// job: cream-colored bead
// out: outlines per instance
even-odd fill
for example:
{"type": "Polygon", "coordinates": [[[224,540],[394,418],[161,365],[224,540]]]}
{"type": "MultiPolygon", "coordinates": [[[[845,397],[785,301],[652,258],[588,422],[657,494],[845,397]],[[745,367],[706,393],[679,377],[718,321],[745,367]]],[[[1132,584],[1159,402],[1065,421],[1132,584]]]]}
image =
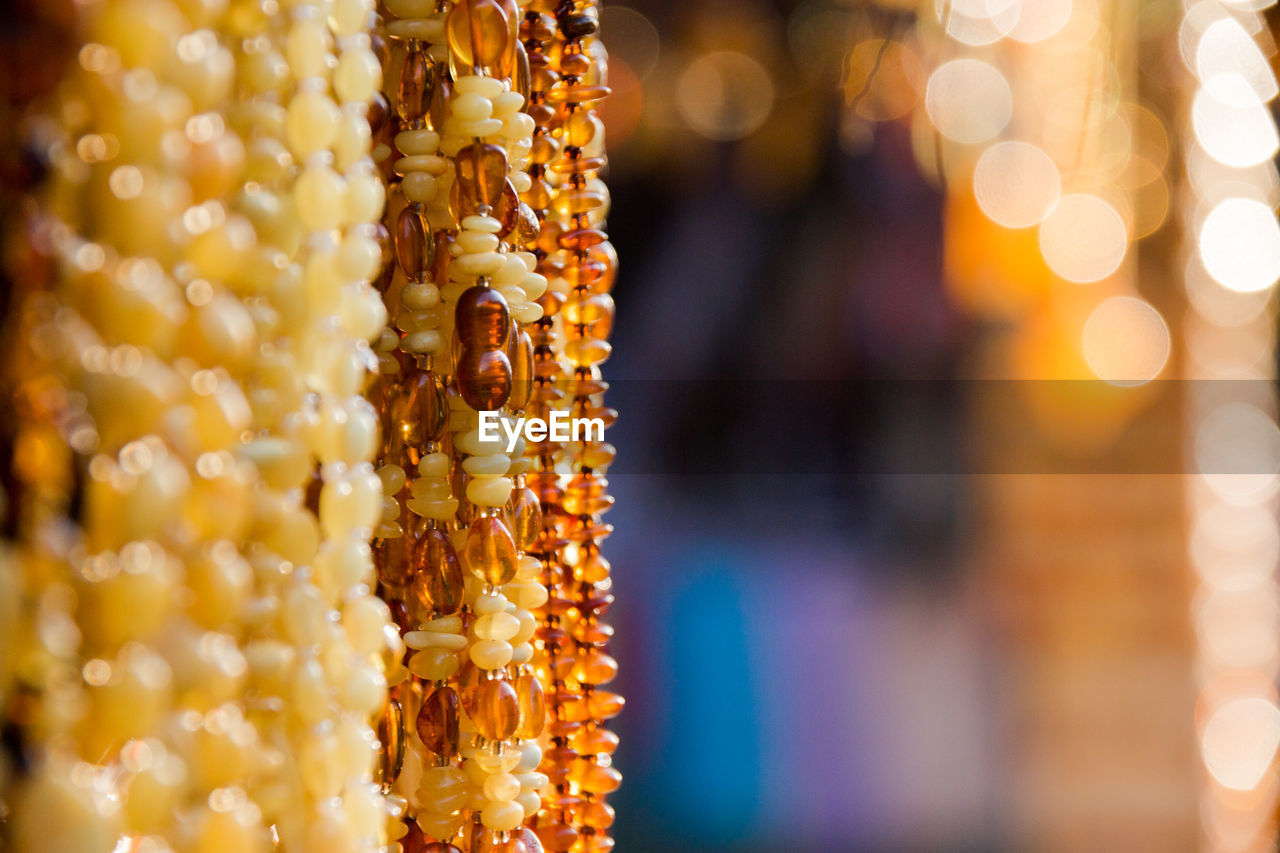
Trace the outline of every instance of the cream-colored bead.
{"type": "Polygon", "coordinates": [[[466,639],[462,634],[448,632],[419,630],[406,633],[403,638],[407,647],[418,650],[433,648],[444,648],[456,651],[460,650],[466,646],[466,639]]]}
{"type": "Polygon", "coordinates": [[[542,806],[542,798],[536,790],[522,790],[520,794],[515,798],[514,802],[521,806],[525,820],[534,817],[540,810],[542,806]]]}
{"type": "Polygon", "coordinates": [[[440,500],[427,500],[412,498],[406,502],[407,508],[421,517],[440,520],[453,520],[456,515],[459,503],[456,498],[440,500]]]}
{"type": "Polygon", "coordinates": [[[434,198],[436,191],[436,182],[434,177],[424,171],[412,171],[405,174],[401,184],[401,190],[407,201],[425,203],[430,201],[434,198]]]}
{"type": "Polygon", "coordinates": [[[372,0],[333,0],[330,6],[329,20],[334,33],[339,36],[347,36],[360,32],[367,24],[370,14],[375,4],[372,0]]]}
{"type": "Polygon", "coordinates": [[[324,230],[338,227],[345,220],[346,188],[345,181],[332,169],[326,166],[317,166],[305,170],[296,182],[294,190],[295,208],[304,225],[311,230],[324,230]]]}
{"type": "Polygon", "coordinates": [[[386,0],[385,4],[388,11],[397,18],[429,18],[435,11],[436,7],[435,0],[386,0]]]}
{"type": "Polygon", "coordinates": [[[457,94],[449,105],[452,117],[463,122],[472,122],[488,120],[494,111],[494,105],[490,99],[474,92],[457,94]]]}
{"type": "Polygon", "coordinates": [[[286,49],[286,55],[292,76],[296,79],[326,76],[328,69],[327,61],[333,43],[332,36],[327,26],[317,18],[302,18],[294,22],[288,34],[286,49]]]}
{"type": "Polygon", "coordinates": [[[524,810],[518,803],[509,802],[492,802],[485,806],[481,812],[481,821],[485,827],[495,831],[509,831],[516,828],[524,818],[524,810]]]}
{"type": "Polygon", "coordinates": [[[358,171],[347,174],[347,206],[348,222],[371,222],[380,218],[385,204],[385,190],[381,181],[375,173],[358,171]]]}
{"type": "Polygon", "coordinates": [[[316,152],[327,149],[335,137],[342,114],[339,108],[327,94],[315,91],[302,91],[289,102],[286,126],[287,141],[295,156],[300,160],[316,152]]]}
{"type": "Polygon", "coordinates": [[[485,670],[496,670],[506,666],[512,660],[513,648],[511,644],[502,640],[478,640],[469,648],[469,656],[476,666],[485,670]]]}
{"type": "Polygon", "coordinates": [[[419,473],[425,477],[445,477],[449,475],[451,463],[450,457],[446,453],[437,452],[424,455],[419,461],[418,468],[419,473]]]}
{"type": "Polygon", "coordinates": [[[393,165],[393,171],[403,176],[413,172],[423,172],[438,178],[445,173],[448,168],[449,162],[445,158],[430,154],[407,155],[396,160],[393,165]]]}
{"type": "Polygon", "coordinates": [[[438,288],[435,284],[428,282],[410,282],[405,285],[400,296],[402,305],[412,311],[424,311],[434,308],[440,304],[440,293],[438,288]]]}
{"type": "Polygon", "coordinates": [[[475,476],[467,483],[466,492],[467,498],[472,504],[482,507],[500,507],[505,505],[510,497],[513,486],[512,478],[499,476],[489,477],[475,476]]]}
{"type": "Polygon", "coordinates": [[[515,776],[509,773],[495,773],[487,776],[483,784],[483,794],[489,801],[502,802],[513,800],[519,795],[521,788],[521,783],[515,776]]]}
{"type": "Polygon", "coordinates": [[[510,663],[516,666],[519,666],[529,662],[532,658],[534,649],[529,642],[514,644],[510,663]]]}
{"type": "Polygon", "coordinates": [[[429,354],[439,351],[443,348],[444,342],[442,335],[437,330],[422,330],[408,334],[401,342],[401,347],[404,352],[429,354]]]}
{"type": "MultiPolygon", "coordinates": [[[[524,104],[524,97],[517,91],[506,91],[493,98],[493,114],[501,116],[506,116],[514,114],[525,115],[519,112],[524,104]]],[[[530,126],[525,135],[531,134],[533,129],[533,122],[530,118],[530,126]]]]}
{"type": "Polygon", "coordinates": [[[484,476],[491,477],[504,475],[510,465],[510,458],[504,453],[494,453],[469,457],[464,460],[462,465],[467,474],[478,477],[484,476]]]}
{"type": "Polygon", "coordinates": [[[459,235],[453,245],[458,248],[454,255],[487,253],[496,251],[500,242],[498,236],[492,233],[464,229],[459,235]]]}
{"type": "Polygon", "coordinates": [[[339,58],[333,79],[334,91],[343,102],[368,102],[381,85],[382,70],[380,64],[372,51],[366,48],[344,50],[339,58]]]}
{"type": "Polygon", "coordinates": [[[489,216],[483,216],[475,214],[465,217],[460,224],[463,229],[482,231],[496,234],[501,231],[501,223],[497,220],[489,216]]]}
{"type": "Polygon", "coordinates": [[[496,78],[478,75],[464,75],[455,81],[455,91],[461,94],[476,93],[490,100],[497,98],[505,89],[503,82],[496,78]]]}
{"type": "Polygon", "coordinates": [[[410,670],[415,675],[427,681],[441,681],[449,678],[457,672],[459,666],[457,653],[451,649],[435,646],[420,651],[411,656],[410,663],[410,670]]]}
{"type": "Polygon", "coordinates": [[[520,620],[506,612],[498,612],[484,615],[477,619],[472,629],[475,638],[482,639],[510,640],[518,634],[521,627],[520,620]]]}
{"type": "MultiPolygon", "coordinates": [[[[396,134],[394,138],[395,147],[403,154],[407,156],[420,155],[433,155],[439,145],[439,134],[431,130],[405,130],[396,134]]],[[[443,158],[438,158],[443,162],[443,158]]]]}

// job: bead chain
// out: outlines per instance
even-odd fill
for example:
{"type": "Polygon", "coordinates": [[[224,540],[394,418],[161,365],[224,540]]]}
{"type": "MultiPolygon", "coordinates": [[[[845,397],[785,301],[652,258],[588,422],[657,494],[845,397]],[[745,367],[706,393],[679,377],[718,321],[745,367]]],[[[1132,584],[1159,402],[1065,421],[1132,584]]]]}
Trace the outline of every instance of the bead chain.
{"type": "Polygon", "coordinates": [[[364,107],[379,75],[365,35],[371,4],[350,0],[320,4],[173,4],[159,0],[107,0],[89,9],[81,68],[65,86],[60,112],[67,133],[50,149],[56,170],[34,231],[59,268],[50,292],[29,299],[24,311],[37,378],[23,390],[22,447],[44,451],[25,476],[24,595],[30,617],[20,630],[27,711],[19,717],[33,766],[13,800],[12,838],[16,850],[261,850],[377,850],[384,843],[384,802],[371,778],[379,747],[368,722],[385,696],[384,663],[401,653],[384,604],[370,593],[373,571],[369,540],[379,489],[368,460],[376,446],[376,419],[361,395],[370,355],[365,343],[385,322],[381,301],[367,283],[379,257],[367,234],[382,207],[382,188],[369,162],[364,107]]]}

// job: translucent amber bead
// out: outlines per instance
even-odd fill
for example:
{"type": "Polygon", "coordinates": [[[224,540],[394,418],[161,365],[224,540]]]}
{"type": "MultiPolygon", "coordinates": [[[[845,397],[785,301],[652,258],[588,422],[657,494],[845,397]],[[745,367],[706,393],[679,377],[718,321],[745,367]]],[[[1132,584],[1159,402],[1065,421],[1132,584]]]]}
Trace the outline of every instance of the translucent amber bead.
{"type": "Polygon", "coordinates": [[[589,647],[580,651],[577,658],[573,673],[574,679],[584,684],[597,685],[608,683],[617,676],[618,666],[616,660],[598,648],[589,647]]]}
{"type": "Polygon", "coordinates": [[[573,846],[579,836],[577,830],[564,823],[557,821],[537,826],[536,833],[542,844],[544,850],[553,853],[567,853],[573,846]]]}
{"type": "Polygon", "coordinates": [[[533,344],[530,336],[526,331],[520,330],[508,336],[507,353],[512,371],[512,387],[508,405],[515,411],[522,411],[527,404],[532,391],[533,379],[533,344]]]}
{"type": "Polygon", "coordinates": [[[414,202],[402,209],[397,219],[394,242],[397,261],[401,270],[409,281],[422,281],[425,271],[432,265],[434,244],[428,237],[428,229],[423,208],[420,203],[414,202]]]}
{"type": "Polygon", "coordinates": [[[534,674],[526,673],[519,676],[514,683],[519,704],[520,720],[516,734],[523,739],[534,739],[540,735],[546,723],[546,712],[542,685],[534,674]]]}
{"type": "Polygon", "coordinates": [[[570,775],[571,780],[576,782],[582,790],[596,794],[607,794],[616,790],[620,785],[622,780],[621,773],[611,766],[603,766],[590,761],[583,761],[576,763],[570,775]]]}
{"type": "Polygon", "coordinates": [[[419,449],[427,443],[438,441],[443,437],[448,416],[447,395],[443,381],[435,373],[414,367],[407,372],[394,397],[389,412],[393,427],[406,446],[419,449]]]}
{"type": "Polygon", "coordinates": [[[461,293],[455,311],[455,325],[461,344],[465,347],[480,347],[495,348],[505,346],[511,327],[510,313],[505,298],[495,289],[482,286],[474,286],[461,293]]]}
{"type": "Polygon", "coordinates": [[[608,691],[594,690],[587,700],[587,709],[592,719],[599,720],[605,720],[610,719],[618,715],[624,707],[625,701],[623,697],[618,694],[608,691]]]}
{"type": "Polygon", "coordinates": [[[497,585],[505,584],[514,578],[517,567],[517,556],[515,543],[507,529],[499,518],[492,516],[479,516],[470,524],[465,543],[465,560],[468,568],[487,583],[497,585]]]}
{"type": "Polygon", "coordinates": [[[607,482],[605,478],[593,475],[579,474],[573,478],[565,489],[563,497],[563,505],[566,512],[575,515],[589,515],[601,512],[612,506],[613,498],[606,494],[607,482]]]}
{"type": "Polygon", "coordinates": [[[454,757],[458,752],[460,703],[456,692],[451,686],[442,686],[435,689],[424,701],[418,713],[416,724],[419,736],[425,746],[432,752],[443,757],[454,757]]]}
{"type": "Polygon", "coordinates": [[[403,763],[405,746],[403,717],[401,705],[397,699],[390,698],[378,723],[377,734],[380,745],[379,756],[380,760],[378,780],[384,785],[389,785],[395,782],[400,773],[403,763]]]}
{"type": "Polygon", "coordinates": [[[467,211],[477,210],[482,206],[492,209],[503,192],[507,181],[507,162],[505,153],[501,147],[490,144],[476,143],[459,150],[455,163],[458,187],[462,204],[467,211]]]}
{"type": "Polygon", "coordinates": [[[517,548],[522,551],[527,551],[532,547],[542,530],[542,517],[541,506],[535,493],[526,486],[514,491],[508,506],[508,513],[511,520],[511,532],[517,548]]]}
{"type": "Polygon", "coordinates": [[[410,582],[410,591],[423,611],[436,615],[445,615],[455,613],[461,608],[465,586],[462,570],[455,550],[446,532],[438,528],[428,527],[422,533],[416,545],[413,557],[414,572],[410,582]]]}
{"type": "Polygon", "coordinates": [[[618,735],[610,730],[601,726],[589,725],[580,727],[571,737],[570,746],[580,754],[596,754],[600,753],[613,754],[619,742],[618,735]]]}
{"type": "Polygon", "coordinates": [[[497,349],[485,350],[471,348],[465,349],[457,364],[456,372],[459,394],[468,405],[479,411],[494,411],[500,409],[509,399],[511,392],[511,365],[505,353],[497,349]]]}
{"type": "Polygon", "coordinates": [[[412,50],[407,55],[402,66],[397,93],[396,114],[405,125],[410,125],[425,116],[430,108],[435,86],[435,66],[426,50],[412,50]]]}
{"type": "Polygon", "coordinates": [[[474,68],[493,66],[505,55],[511,46],[511,22],[503,8],[496,0],[462,0],[454,5],[446,20],[446,29],[449,47],[460,62],[474,68]]]}

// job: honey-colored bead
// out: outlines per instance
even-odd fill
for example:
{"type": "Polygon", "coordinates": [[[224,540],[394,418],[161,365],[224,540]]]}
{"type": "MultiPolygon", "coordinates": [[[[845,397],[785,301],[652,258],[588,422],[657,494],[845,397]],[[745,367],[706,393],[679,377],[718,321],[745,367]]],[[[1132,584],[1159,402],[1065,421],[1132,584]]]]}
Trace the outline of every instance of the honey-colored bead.
{"type": "Polygon", "coordinates": [[[398,118],[406,124],[411,124],[423,117],[429,109],[435,86],[435,66],[427,52],[423,50],[413,50],[407,55],[403,64],[397,89],[396,110],[398,118]]]}
{"type": "Polygon", "coordinates": [[[452,677],[459,669],[458,653],[450,648],[435,646],[425,648],[413,655],[410,659],[410,671],[416,676],[428,682],[444,681],[452,677]]]}
{"type": "Polygon", "coordinates": [[[516,733],[520,738],[528,740],[536,738],[541,734],[546,722],[546,713],[544,695],[542,685],[534,674],[526,673],[516,678],[515,687],[518,701],[520,722],[516,733]]]}
{"type": "Polygon", "coordinates": [[[484,208],[493,209],[504,190],[507,180],[507,162],[504,150],[497,145],[476,143],[468,146],[459,151],[455,162],[458,188],[461,203],[466,211],[476,211],[484,208]]]}
{"type": "Polygon", "coordinates": [[[473,68],[493,66],[513,47],[512,41],[511,22],[502,6],[494,0],[461,0],[455,3],[446,20],[446,32],[450,49],[460,62],[473,68]]]}
{"type": "Polygon", "coordinates": [[[468,530],[465,543],[465,560],[468,568],[486,583],[497,585],[504,584],[514,578],[517,566],[515,542],[500,519],[492,516],[479,516],[473,521],[468,530]]]}
{"type": "Polygon", "coordinates": [[[517,694],[511,683],[504,679],[491,678],[480,681],[476,689],[475,708],[472,717],[478,733],[489,741],[504,741],[511,737],[515,732],[519,722],[519,706],[517,694]]]}
{"type": "Polygon", "coordinates": [[[588,648],[579,651],[573,673],[574,678],[583,684],[598,685],[608,683],[616,677],[618,668],[617,662],[609,655],[597,648],[588,648]]]}
{"type": "Polygon", "coordinates": [[[476,641],[470,648],[469,653],[470,659],[481,669],[489,671],[501,669],[506,666],[512,661],[514,652],[512,644],[503,640],[490,639],[476,641]]]}
{"type": "Polygon", "coordinates": [[[460,704],[456,691],[448,685],[436,688],[424,701],[418,714],[416,722],[417,731],[422,742],[431,752],[443,757],[453,757],[458,753],[460,704]]]}
{"type": "Polygon", "coordinates": [[[542,518],[541,505],[532,490],[525,486],[514,491],[508,504],[508,513],[511,520],[511,530],[517,549],[527,552],[536,541],[542,530],[542,518]]]}
{"type": "Polygon", "coordinates": [[[513,480],[509,477],[487,476],[489,477],[475,477],[467,485],[466,493],[468,501],[478,507],[494,508],[504,506],[509,499],[513,485],[513,480]]]}
{"type": "Polygon", "coordinates": [[[402,710],[399,700],[390,697],[378,722],[377,734],[380,745],[379,756],[380,761],[377,780],[386,785],[393,784],[400,774],[403,763],[405,751],[405,734],[402,710]]]}
{"type": "Polygon", "coordinates": [[[397,219],[395,234],[395,246],[397,263],[405,276],[411,281],[421,281],[426,270],[431,266],[434,243],[428,239],[428,228],[421,203],[414,202],[402,209],[397,219]]]}
{"type": "Polygon", "coordinates": [[[461,566],[454,548],[444,530],[430,526],[423,533],[417,544],[413,557],[414,574],[410,582],[410,591],[423,611],[441,615],[456,613],[461,606],[464,589],[464,581],[461,566]]]}

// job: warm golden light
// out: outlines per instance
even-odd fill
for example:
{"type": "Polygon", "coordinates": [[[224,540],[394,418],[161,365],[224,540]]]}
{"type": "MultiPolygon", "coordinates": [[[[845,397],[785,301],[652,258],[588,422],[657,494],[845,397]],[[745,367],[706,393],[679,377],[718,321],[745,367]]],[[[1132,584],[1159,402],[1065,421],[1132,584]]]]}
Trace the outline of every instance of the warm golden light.
{"type": "Polygon", "coordinates": [[[927,112],[939,133],[954,142],[966,144],[980,143],[992,138],[1007,126],[1012,114],[1012,92],[1004,75],[992,65],[977,59],[956,59],[939,66],[930,76],[926,87],[925,102],[927,112]]]}
{"type": "Polygon", "coordinates": [[[1168,360],[1171,349],[1169,328],[1157,310],[1145,301],[1134,297],[1118,296],[1105,300],[1091,313],[1084,326],[1081,344],[1086,363],[1098,378],[1117,385],[1133,385],[1145,383],[1159,375],[1168,360]]]}
{"type": "Polygon", "coordinates": [[[1024,228],[1040,223],[1059,199],[1061,188],[1059,173],[1052,159],[1037,146],[1022,141],[1005,141],[991,146],[984,151],[974,169],[974,194],[981,209],[993,221],[1008,228],[1024,228]]]}
{"type": "Polygon", "coordinates": [[[1270,701],[1257,697],[1248,697],[1228,701],[1216,710],[1205,723],[1201,736],[1201,747],[1206,767],[1216,782],[1226,788],[1243,791],[1251,790],[1260,783],[1269,766],[1280,743],[1280,710],[1270,701]]]}
{"type": "Polygon", "coordinates": [[[1221,202],[1206,217],[1199,233],[1199,249],[1205,268],[1214,279],[1228,289],[1243,292],[1259,291],[1272,287],[1280,277],[1280,228],[1271,207],[1252,199],[1235,197],[1221,202]]]}
{"type": "Polygon", "coordinates": [[[677,92],[677,105],[681,116],[689,127],[706,138],[719,141],[728,141],[748,136],[760,127],[772,112],[774,97],[774,86],[769,74],[759,62],[743,53],[731,51],[717,51],[700,57],[692,62],[680,77],[677,92]]]}
{"type": "Polygon", "coordinates": [[[1099,281],[1115,272],[1124,259],[1128,244],[1128,237],[1124,221],[1114,207],[1102,199],[1092,195],[1075,194],[1062,197],[1040,225],[1039,243],[1046,262],[1055,273],[1066,280],[1081,283],[1099,281]]]}

